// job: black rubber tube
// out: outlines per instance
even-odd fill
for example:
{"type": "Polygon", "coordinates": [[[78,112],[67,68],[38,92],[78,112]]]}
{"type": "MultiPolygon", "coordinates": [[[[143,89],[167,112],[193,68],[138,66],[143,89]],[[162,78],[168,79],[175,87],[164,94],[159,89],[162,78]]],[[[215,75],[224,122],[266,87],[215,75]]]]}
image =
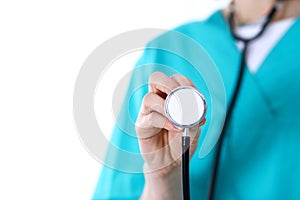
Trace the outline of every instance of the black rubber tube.
{"type": "Polygon", "coordinates": [[[189,173],[189,153],[190,141],[190,137],[188,136],[182,136],[182,180],[183,196],[183,200],[190,200],[190,190],[189,173]]]}
{"type": "Polygon", "coordinates": [[[244,43],[244,46],[240,63],[239,72],[238,78],[236,82],[234,92],[228,108],[224,124],[218,143],[217,143],[215,159],[214,159],[212,172],[211,179],[209,187],[208,196],[208,200],[213,200],[214,198],[215,189],[217,180],[217,176],[219,165],[220,156],[223,142],[227,129],[229,125],[232,113],[235,106],[236,100],[237,100],[241,85],[242,85],[244,72],[246,67],[246,62],[248,46],[249,42],[250,42],[256,39],[262,35],[272,20],[281,2],[282,1],[278,0],[267,16],[266,20],[261,29],[256,35],[251,38],[243,38],[238,35],[234,32],[234,23],[233,25],[234,18],[234,14],[233,9],[231,12],[229,16],[229,20],[230,30],[232,35],[235,39],[244,43]]]}

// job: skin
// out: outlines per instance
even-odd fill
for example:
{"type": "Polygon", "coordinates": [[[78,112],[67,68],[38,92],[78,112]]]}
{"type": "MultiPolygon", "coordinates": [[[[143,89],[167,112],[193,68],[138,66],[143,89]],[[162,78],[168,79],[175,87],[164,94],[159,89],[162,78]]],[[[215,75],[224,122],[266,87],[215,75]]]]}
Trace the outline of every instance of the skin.
{"type": "MultiPolygon", "coordinates": [[[[169,77],[164,74],[159,72],[154,72],[149,79],[149,92],[145,95],[136,123],[136,131],[139,138],[139,143],[141,152],[145,161],[144,169],[145,179],[145,187],[141,199],[145,200],[149,199],[173,199],[171,200],[181,199],[181,138],[183,130],[174,126],[166,117],[164,113],[164,102],[167,95],[173,89],[179,86],[194,86],[193,82],[187,78],[179,74],[169,77]]],[[[234,5],[236,16],[235,20],[239,23],[250,23],[266,16],[269,11],[273,6],[275,2],[274,0],[235,0],[234,5]]],[[[274,21],[297,16],[300,14],[300,0],[285,0],[276,14],[274,21]]],[[[190,156],[194,154],[197,146],[200,133],[200,128],[205,122],[205,120],[190,130],[191,137],[190,156]]],[[[228,14],[229,8],[225,8],[223,12],[226,17],[228,14]]]]}
{"type": "MultiPolygon", "coordinates": [[[[234,6],[236,18],[236,22],[237,20],[239,25],[239,23],[250,23],[258,20],[266,16],[269,12],[273,6],[275,1],[273,0],[262,0],[264,1],[255,0],[255,4],[254,1],[248,0],[235,0],[234,2],[234,6]]],[[[283,0],[281,8],[278,10],[274,18],[273,17],[273,21],[277,21],[298,16],[300,13],[300,1],[298,0],[283,0]]],[[[224,16],[228,16],[229,11],[229,7],[228,7],[223,10],[224,16]]]]}

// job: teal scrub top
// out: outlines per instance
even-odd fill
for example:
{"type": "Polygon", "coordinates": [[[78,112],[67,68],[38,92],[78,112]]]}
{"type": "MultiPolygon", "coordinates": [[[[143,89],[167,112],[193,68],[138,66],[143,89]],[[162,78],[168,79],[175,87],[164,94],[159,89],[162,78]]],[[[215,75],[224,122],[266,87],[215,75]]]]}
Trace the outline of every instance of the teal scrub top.
{"type": "MultiPolygon", "coordinates": [[[[253,74],[246,70],[243,82],[237,102],[233,112],[229,127],[224,139],[219,165],[215,195],[215,199],[250,199],[300,199],[300,58],[300,41],[299,37],[300,31],[300,21],[298,17],[295,22],[266,57],[257,72],[253,74]]],[[[134,121],[136,120],[143,96],[147,93],[147,85],[142,83],[146,82],[153,71],[161,71],[170,75],[174,73],[180,73],[190,78],[206,96],[210,96],[205,80],[188,61],[167,51],[149,48],[145,50],[134,70],[125,100],[112,134],[111,145],[134,154],[138,158],[134,160],[125,159],[121,154],[114,151],[109,146],[106,160],[110,166],[104,165],[92,199],[138,199],[143,191],[144,183],[144,177],[141,171],[143,163],[134,129],[134,121]],[[122,167],[124,165],[132,165],[134,169],[122,167]],[[143,65],[143,70],[137,70],[143,65]]],[[[231,99],[232,89],[235,84],[241,53],[237,48],[235,42],[230,33],[228,25],[221,12],[217,11],[205,21],[198,21],[182,25],[174,30],[191,38],[202,46],[218,68],[224,84],[227,102],[231,99]]],[[[190,175],[191,199],[207,199],[209,184],[211,178],[212,166],[215,155],[215,148],[203,158],[198,156],[201,145],[206,135],[207,126],[210,122],[211,110],[208,110],[207,122],[202,129],[199,145],[190,163],[190,175]]],[[[188,53],[193,54],[184,44],[173,41],[167,41],[175,44],[188,53]]],[[[160,36],[152,41],[159,45],[164,38],[160,36]]],[[[210,101],[208,97],[208,105],[210,105],[210,101]]]]}

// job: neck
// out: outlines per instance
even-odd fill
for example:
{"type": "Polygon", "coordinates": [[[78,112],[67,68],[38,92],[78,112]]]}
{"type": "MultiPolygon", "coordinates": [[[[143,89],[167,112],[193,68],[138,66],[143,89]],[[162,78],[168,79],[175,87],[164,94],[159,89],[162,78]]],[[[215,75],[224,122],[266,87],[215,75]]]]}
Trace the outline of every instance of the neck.
{"type": "MultiPolygon", "coordinates": [[[[250,23],[258,20],[266,16],[270,11],[275,4],[277,0],[233,0],[236,19],[241,23],[250,23]]],[[[300,0],[284,0],[283,2],[282,0],[282,5],[277,12],[273,20],[274,21],[276,21],[284,19],[298,16],[300,13],[300,0]]],[[[224,15],[228,16],[229,11],[229,7],[227,7],[224,11],[224,15]]]]}

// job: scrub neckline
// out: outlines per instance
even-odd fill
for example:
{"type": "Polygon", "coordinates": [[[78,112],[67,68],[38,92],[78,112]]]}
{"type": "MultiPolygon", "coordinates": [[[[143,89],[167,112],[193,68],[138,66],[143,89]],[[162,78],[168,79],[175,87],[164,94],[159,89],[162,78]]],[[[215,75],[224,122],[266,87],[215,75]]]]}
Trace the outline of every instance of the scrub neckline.
{"type": "MultiPolygon", "coordinates": [[[[265,67],[269,61],[276,53],[276,49],[277,49],[284,44],[289,35],[297,28],[299,23],[300,23],[300,15],[296,17],[293,23],[289,28],[282,36],[268,53],[261,63],[258,69],[255,73],[251,73],[248,69],[248,65],[246,68],[247,72],[253,76],[258,76],[263,70],[264,72],[266,67],[265,67]]],[[[223,25],[224,26],[227,33],[228,34],[231,36],[231,42],[234,47],[235,50],[238,55],[241,55],[241,53],[236,45],[236,41],[235,40],[231,34],[230,27],[228,23],[227,19],[222,11],[223,10],[220,10],[217,12],[222,21],[223,25]]],[[[275,22],[281,22],[281,20],[279,20],[275,22]]]]}

